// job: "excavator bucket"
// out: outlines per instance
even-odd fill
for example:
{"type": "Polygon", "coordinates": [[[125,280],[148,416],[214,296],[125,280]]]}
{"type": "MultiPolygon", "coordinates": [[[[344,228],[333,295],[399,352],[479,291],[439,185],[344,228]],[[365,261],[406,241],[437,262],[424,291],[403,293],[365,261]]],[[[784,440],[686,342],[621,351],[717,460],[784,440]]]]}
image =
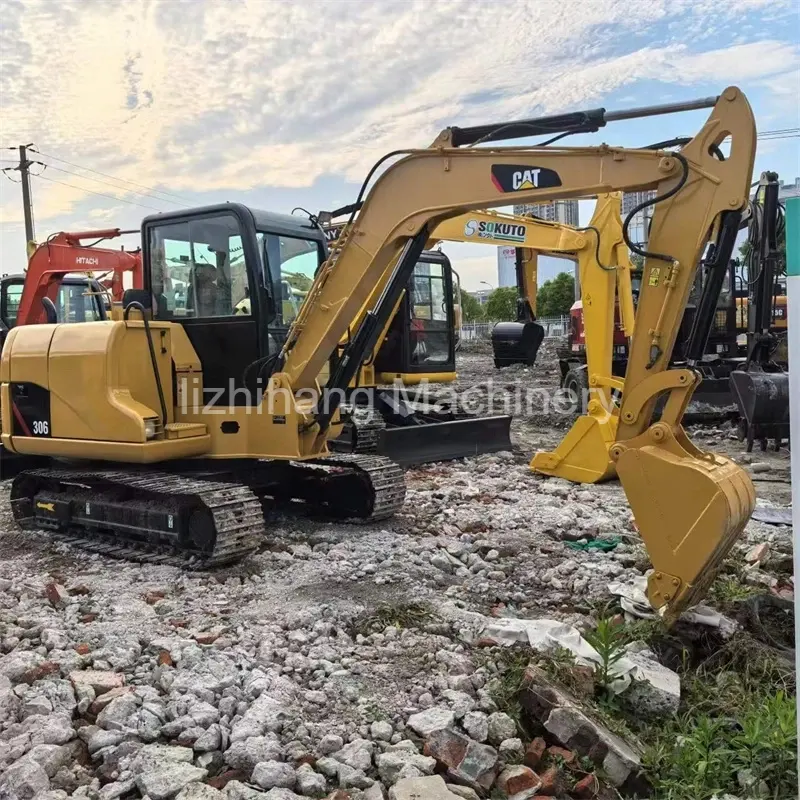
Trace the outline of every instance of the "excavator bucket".
{"type": "Polygon", "coordinates": [[[740,427],[748,441],[748,451],[752,449],[753,441],[760,440],[764,450],[768,439],[773,439],[777,442],[788,440],[790,424],[789,413],[789,374],[784,372],[769,372],[758,369],[733,371],[730,376],[730,388],[737,404],[741,418],[746,424],[740,427]]]}
{"type": "Polygon", "coordinates": [[[682,429],[675,436],[670,425],[656,423],[640,438],[644,443],[628,447],[619,444],[612,447],[611,455],[617,459],[617,471],[653,565],[653,571],[648,580],[649,599],[654,608],[665,608],[667,621],[675,619],[686,608],[698,602],[703,597],[727,554],[745,527],[755,506],[755,491],[749,476],[730,459],[698,450],[688,439],[682,429]]]}
{"type": "Polygon", "coordinates": [[[617,467],[609,456],[609,448],[615,442],[616,428],[616,417],[610,417],[604,420],[591,414],[579,416],[567,434],[554,451],[540,451],[535,454],[530,465],[535,472],[561,478],[578,483],[598,483],[615,477],[617,467]]]}
{"type": "Polygon", "coordinates": [[[495,367],[502,367],[519,363],[529,366],[533,366],[540,346],[544,338],[544,327],[535,322],[500,322],[493,327],[491,337],[495,367]]]}

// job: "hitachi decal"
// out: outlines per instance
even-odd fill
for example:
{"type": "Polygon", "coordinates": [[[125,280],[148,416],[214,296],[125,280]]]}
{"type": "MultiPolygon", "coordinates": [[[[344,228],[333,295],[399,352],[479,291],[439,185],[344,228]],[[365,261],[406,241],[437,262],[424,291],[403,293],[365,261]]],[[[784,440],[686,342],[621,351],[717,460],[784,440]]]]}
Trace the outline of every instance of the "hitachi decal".
{"type": "Polygon", "coordinates": [[[465,225],[464,232],[466,236],[481,239],[490,239],[506,241],[518,243],[524,242],[526,235],[526,226],[501,222],[468,220],[465,225]]]}
{"type": "Polygon", "coordinates": [[[492,181],[498,190],[504,193],[556,187],[562,185],[560,177],[554,170],[546,168],[522,165],[494,164],[491,168],[492,181]]]}
{"type": "Polygon", "coordinates": [[[80,256],[75,258],[75,263],[77,264],[91,266],[99,266],[99,259],[96,257],[80,256]]]}

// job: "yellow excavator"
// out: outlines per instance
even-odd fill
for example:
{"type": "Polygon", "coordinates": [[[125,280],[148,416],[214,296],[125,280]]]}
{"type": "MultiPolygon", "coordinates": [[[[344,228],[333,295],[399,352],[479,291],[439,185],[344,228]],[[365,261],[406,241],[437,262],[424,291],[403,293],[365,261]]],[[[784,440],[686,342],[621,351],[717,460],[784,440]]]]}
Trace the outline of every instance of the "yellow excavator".
{"type": "MultiPolygon", "coordinates": [[[[633,309],[630,288],[630,261],[617,262],[616,252],[627,252],[622,238],[621,193],[600,196],[590,225],[580,230],[558,223],[489,211],[475,211],[445,220],[435,230],[415,266],[409,284],[379,338],[375,348],[351,382],[348,408],[354,408],[333,447],[340,451],[381,453],[404,465],[424,463],[511,449],[509,414],[474,415],[442,402],[441,395],[426,386],[417,391],[407,388],[420,383],[447,383],[455,380],[455,314],[453,270],[445,253],[429,249],[441,241],[468,242],[497,246],[513,243],[519,252],[517,261],[520,315],[526,322],[498,324],[492,332],[495,363],[534,362],[544,331],[535,321],[538,254],[549,254],[578,260],[588,283],[595,271],[604,285],[606,274],[619,272],[620,284],[627,285],[626,334],[631,335],[633,309]],[[597,261],[601,251],[600,239],[610,265],[597,261]]],[[[324,228],[329,245],[341,235],[344,224],[324,228]]],[[[587,321],[589,329],[597,328],[598,341],[604,337],[598,326],[606,323],[596,314],[587,321]]],[[[351,329],[339,346],[346,347],[351,329]]],[[[596,351],[605,351],[600,342],[596,351]]]]}
{"type": "Polygon", "coordinates": [[[649,579],[649,600],[669,617],[700,597],[751,514],[755,499],[749,476],[731,460],[696,448],[681,427],[681,416],[700,377],[693,368],[668,369],[671,351],[701,253],[712,234],[726,269],[751,181],[756,140],[754,116],[742,91],[730,86],[719,96],[689,103],[610,112],[603,109],[442,131],[429,148],[398,151],[380,160],[367,176],[355,204],[359,217],[332,247],[279,351],[269,349],[269,325],[279,301],[271,271],[285,237],[295,248],[320,249],[319,239],[294,221],[231,203],[147,217],[141,226],[146,289],[128,290],[120,320],[82,324],[17,327],[8,336],[0,364],[3,445],[14,451],[78,460],[75,464],[24,471],[12,481],[11,506],[16,521],[25,529],[43,529],[108,554],[201,567],[231,562],[256,548],[264,535],[263,505],[286,503],[307,506],[311,512],[366,519],[390,515],[404,503],[402,470],[382,456],[329,456],[328,447],[346,389],[388,321],[428,239],[443,220],[475,209],[619,191],[656,190],[642,283],[614,443],[609,451],[655,569],[649,579]],[[614,121],[711,106],[710,116],[695,137],[677,151],[613,147],[497,146],[499,140],[595,131],[614,121]],[[163,288],[176,259],[189,268],[189,288],[180,314],[165,301],[163,288]],[[322,390],[316,378],[371,295],[373,299],[322,390]],[[232,314],[248,288],[252,314],[232,314]],[[669,395],[659,422],[651,421],[660,394],[669,395]],[[717,146],[729,139],[729,157],[720,161],[717,146]],[[214,402],[204,402],[203,388],[213,388],[214,402]]]}

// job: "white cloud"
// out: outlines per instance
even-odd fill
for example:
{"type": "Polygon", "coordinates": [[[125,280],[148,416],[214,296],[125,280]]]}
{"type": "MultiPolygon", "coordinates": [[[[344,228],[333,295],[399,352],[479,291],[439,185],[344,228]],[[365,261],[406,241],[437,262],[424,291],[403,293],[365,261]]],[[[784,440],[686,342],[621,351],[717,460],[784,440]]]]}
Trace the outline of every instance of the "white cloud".
{"type": "MultiPolygon", "coordinates": [[[[710,36],[720,13],[716,0],[625,0],[480,2],[468,0],[300,3],[256,0],[153,0],[145,4],[113,0],[18,0],[4,4],[0,98],[3,117],[3,144],[34,140],[43,151],[139,183],[178,192],[244,190],[264,186],[307,187],[326,174],[358,181],[378,156],[399,146],[425,146],[446,125],[506,119],[599,103],[607,94],[643,78],[681,85],[769,79],[778,92],[784,75],[798,65],[798,45],[772,40],[753,41],[720,50],[704,49],[685,34],[691,29],[699,42],[710,36]]],[[[68,175],[50,172],[45,175],[84,189],[38,182],[36,215],[42,221],[75,208],[90,188],[147,205],[170,206],[68,175]]],[[[725,5],[726,26],[748,13],[785,13],[795,1],[735,0],[725,5]]],[[[3,191],[3,219],[17,220],[19,204],[15,192],[3,191]]]]}

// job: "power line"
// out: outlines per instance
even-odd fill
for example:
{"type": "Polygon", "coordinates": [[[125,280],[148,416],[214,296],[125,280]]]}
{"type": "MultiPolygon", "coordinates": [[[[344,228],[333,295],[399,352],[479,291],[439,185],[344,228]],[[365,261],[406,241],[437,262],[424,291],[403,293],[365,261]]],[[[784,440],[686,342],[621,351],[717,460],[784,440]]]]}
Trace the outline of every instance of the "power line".
{"type": "Polygon", "coordinates": [[[43,157],[73,166],[79,169],[94,173],[113,180],[133,185],[151,192],[168,195],[176,198],[181,201],[191,203],[191,201],[174,193],[156,189],[139,183],[104,173],[95,169],[86,167],[67,160],[62,158],[47,154],[35,148],[31,148],[32,151],[43,157]]]}
{"type": "Polygon", "coordinates": [[[93,181],[128,193],[152,198],[160,202],[169,202],[182,207],[186,207],[176,201],[143,192],[132,190],[125,187],[96,178],[86,176],[76,172],[58,167],[54,165],[38,161],[31,163],[39,164],[46,168],[48,168],[84,179],[93,181]]]}
{"type": "Polygon", "coordinates": [[[153,210],[163,213],[163,210],[152,206],[139,203],[112,195],[87,189],[83,187],[76,186],[72,184],[46,177],[41,174],[32,176],[39,179],[58,184],[80,191],[136,206],[153,210]]]}

